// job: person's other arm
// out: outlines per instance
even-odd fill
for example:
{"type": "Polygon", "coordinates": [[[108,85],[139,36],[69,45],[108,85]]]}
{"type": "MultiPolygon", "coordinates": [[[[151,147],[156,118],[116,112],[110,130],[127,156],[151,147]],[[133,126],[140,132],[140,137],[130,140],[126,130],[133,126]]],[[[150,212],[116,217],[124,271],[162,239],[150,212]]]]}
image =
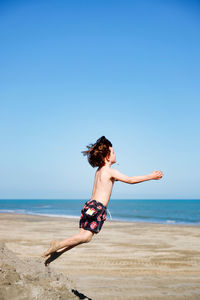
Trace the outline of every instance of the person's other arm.
{"type": "Polygon", "coordinates": [[[128,176],[119,172],[119,171],[115,169],[111,169],[111,173],[112,179],[113,177],[115,181],[120,181],[131,184],[134,184],[150,180],[156,180],[161,179],[163,175],[162,171],[154,171],[151,173],[146,175],[140,176],[128,176]]]}

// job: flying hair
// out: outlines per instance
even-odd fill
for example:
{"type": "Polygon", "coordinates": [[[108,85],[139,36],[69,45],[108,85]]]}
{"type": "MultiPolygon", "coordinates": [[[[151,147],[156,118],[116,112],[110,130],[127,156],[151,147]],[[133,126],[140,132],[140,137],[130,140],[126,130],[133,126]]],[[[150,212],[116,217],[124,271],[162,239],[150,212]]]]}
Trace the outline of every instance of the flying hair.
{"type": "Polygon", "coordinates": [[[82,151],[80,152],[85,156],[87,156],[88,161],[91,166],[94,167],[100,167],[104,166],[105,162],[104,161],[106,157],[110,155],[110,151],[109,147],[112,147],[112,143],[104,136],[101,136],[94,144],[90,144],[87,146],[86,146],[88,150],[82,151]]]}

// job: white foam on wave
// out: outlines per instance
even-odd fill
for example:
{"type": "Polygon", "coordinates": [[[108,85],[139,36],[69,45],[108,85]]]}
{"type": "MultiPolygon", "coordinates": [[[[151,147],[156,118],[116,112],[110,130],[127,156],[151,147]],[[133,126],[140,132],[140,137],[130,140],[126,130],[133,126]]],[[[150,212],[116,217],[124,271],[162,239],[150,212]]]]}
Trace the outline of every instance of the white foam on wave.
{"type": "Polygon", "coordinates": [[[40,216],[55,217],[68,218],[72,218],[77,219],[75,218],[80,218],[80,216],[68,215],[64,215],[58,214],[60,215],[52,214],[48,214],[38,213],[30,212],[23,210],[2,210],[4,209],[0,210],[0,213],[6,213],[19,214],[34,215],[40,216]]]}
{"type": "Polygon", "coordinates": [[[0,212],[1,213],[14,213],[18,214],[19,213],[20,214],[25,213],[27,212],[23,209],[9,210],[5,209],[1,209],[0,212]]]}
{"type": "Polygon", "coordinates": [[[175,224],[177,222],[174,220],[167,220],[166,223],[175,224]]]}
{"type": "Polygon", "coordinates": [[[15,210],[6,210],[2,209],[1,208],[0,213],[15,213],[15,210]]]}
{"type": "Polygon", "coordinates": [[[72,215],[62,215],[58,214],[60,215],[53,214],[49,214],[35,213],[29,212],[26,214],[30,215],[45,216],[52,217],[56,217],[60,218],[58,217],[65,218],[72,218],[77,219],[75,218],[80,218],[80,217],[72,215]]]}
{"type": "Polygon", "coordinates": [[[33,207],[38,209],[39,207],[39,209],[48,208],[52,208],[52,205],[41,205],[39,206],[33,207]]]}

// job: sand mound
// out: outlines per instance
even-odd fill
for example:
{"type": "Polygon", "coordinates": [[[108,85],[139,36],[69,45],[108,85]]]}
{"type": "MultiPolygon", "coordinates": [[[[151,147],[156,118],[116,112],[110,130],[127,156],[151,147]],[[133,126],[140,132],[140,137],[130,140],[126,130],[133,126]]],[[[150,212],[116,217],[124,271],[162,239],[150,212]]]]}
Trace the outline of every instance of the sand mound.
{"type": "Polygon", "coordinates": [[[39,258],[32,258],[20,259],[11,251],[6,247],[4,243],[0,243],[0,300],[8,300],[12,299],[19,300],[42,300],[46,299],[51,300],[55,300],[78,299],[71,290],[74,288],[73,284],[69,279],[69,278],[62,274],[57,274],[52,268],[44,266],[44,260],[39,258]]]}

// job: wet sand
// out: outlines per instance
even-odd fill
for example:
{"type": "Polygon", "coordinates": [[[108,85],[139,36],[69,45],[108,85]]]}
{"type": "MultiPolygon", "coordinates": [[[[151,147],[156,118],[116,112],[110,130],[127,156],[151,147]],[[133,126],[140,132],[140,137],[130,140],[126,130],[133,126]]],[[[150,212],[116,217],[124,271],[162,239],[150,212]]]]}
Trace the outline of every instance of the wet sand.
{"type": "Polygon", "coordinates": [[[29,270],[29,299],[44,299],[43,294],[49,292],[48,299],[81,299],[82,294],[91,299],[155,299],[200,299],[200,226],[165,224],[141,223],[126,223],[107,220],[104,224],[101,232],[93,237],[90,243],[80,245],[65,253],[45,268],[44,259],[39,256],[49,247],[49,242],[53,239],[61,240],[78,232],[78,219],[7,214],[0,214],[0,280],[0,300],[10,300],[10,294],[14,295],[13,299],[27,299],[15,288],[23,284],[27,286],[27,270],[29,270]],[[6,250],[9,254],[6,258],[6,250]],[[18,267],[23,265],[25,269],[18,267]],[[41,276],[38,280],[38,272],[41,276]],[[14,266],[15,272],[11,267],[14,266]]]}

